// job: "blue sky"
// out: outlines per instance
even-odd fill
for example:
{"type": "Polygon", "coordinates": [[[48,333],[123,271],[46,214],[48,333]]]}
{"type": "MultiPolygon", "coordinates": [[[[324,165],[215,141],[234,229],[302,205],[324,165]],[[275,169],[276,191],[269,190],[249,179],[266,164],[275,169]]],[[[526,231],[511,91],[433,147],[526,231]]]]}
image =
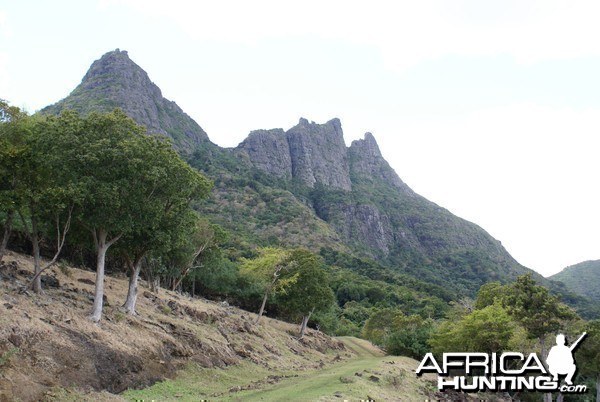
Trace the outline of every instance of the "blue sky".
{"type": "Polygon", "coordinates": [[[412,189],[460,216],[479,224],[503,243],[518,261],[546,276],[581,260],[600,259],[598,164],[600,124],[600,23],[600,3],[589,1],[371,1],[305,1],[294,4],[278,1],[173,1],[136,0],[67,1],[7,1],[0,5],[0,97],[32,112],[64,97],[79,83],[90,64],[108,50],[127,49],[131,58],[145,69],[167,98],[175,101],[206,130],[214,143],[234,147],[254,128],[292,127],[301,116],[320,123],[339,116],[348,143],[369,131],[374,134],[387,160],[412,189]]]}

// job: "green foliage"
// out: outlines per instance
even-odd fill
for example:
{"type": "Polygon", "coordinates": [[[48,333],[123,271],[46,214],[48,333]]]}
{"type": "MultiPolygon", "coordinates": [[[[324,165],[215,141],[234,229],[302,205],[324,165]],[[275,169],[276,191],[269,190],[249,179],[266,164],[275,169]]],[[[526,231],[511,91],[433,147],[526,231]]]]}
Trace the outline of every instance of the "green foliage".
{"type": "Polygon", "coordinates": [[[489,283],[482,285],[477,293],[477,297],[475,303],[475,308],[480,309],[490,306],[497,302],[501,302],[508,294],[509,290],[508,286],[504,286],[498,282],[489,282],[489,283]]]}
{"type": "Polygon", "coordinates": [[[566,268],[559,273],[550,277],[550,279],[563,282],[567,287],[569,289],[580,295],[587,297],[597,302],[600,302],[600,281],[599,277],[600,269],[600,260],[594,261],[586,261],[566,268]]]}
{"type": "Polygon", "coordinates": [[[10,359],[12,356],[20,352],[21,350],[17,347],[12,347],[7,351],[0,356],[0,367],[4,366],[10,359]]]}
{"type": "MultiPolygon", "coordinates": [[[[190,275],[190,282],[195,281],[195,293],[196,293],[208,298],[227,298],[234,297],[239,300],[241,291],[240,287],[239,272],[238,265],[227,258],[220,246],[211,248],[204,253],[202,257],[202,266],[190,275]]],[[[186,286],[189,290],[190,283],[186,286]]]]}
{"type": "Polygon", "coordinates": [[[275,302],[279,311],[285,316],[293,320],[305,316],[314,311],[320,311],[325,310],[331,307],[335,300],[333,293],[328,284],[328,278],[323,264],[319,257],[306,250],[297,249],[291,252],[288,258],[291,268],[282,273],[282,282],[286,283],[275,297],[275,302]]]}
{"type": "Polygon", "coordinates": [[[564,320],[572,320],[576,318],[576,314],[569,308],[560,302],[558,297],[550,294],[548,289],[542,286],[536,284],[530,275],[524,275],[517,278],[515,282],[509,286],[507,294],[503,299],[502,302],[509,314],[521,325],[526,329],[530,338],[541,338],[547,334],[557,332],[564,324],[564,320]]]}
{"type": "Polygon", "coordinates": [[[20,204],[19,195],[19,189],[24,178],[23,172],[26,158],[29,151],[26,141],[28,134],[28,116],[17,107],[11,106],[5,101],[0,98],[0,211],[5,212],[0,215],[1,220],[0,223],[3,228],[11,229],[13,218],[17,209],[20,204]]]}
{"type": "Polygon", "coordinates": [[[241,258],[240,274],[255,282],[259,288],[265,288],[271,283],[275,271],[282,268],[284,269],[289,268],[288,264],[289,262],[290,252],[285,250],[271,247],[257,249],[257,256],[252,259],[241,258]]]}
{"type": "Polygon", "coordinates": [[[514,334],[515,324],[505,309],[499,303],[495,303],[466,315],[459,319],[450,319],[440,324],[431,337],[430,342],[434,353],[439,354],[446,352],[479,352],[496,353],[508,350],[509,343],[514,334]]]}
{"type": "Polygon", "coordinates": [[[377,311],[371,315],[364,327],[362,333],[363,337],[384,348],[388,354],[409,356],[418,359],[425,355],[429,351],[428,340],[433,329],[433,321],[429,319],[424,319],[420,316],[416,315],[406,316],[400,310],[388,308],[377,311]]]}
{"type": "Polygon", "coordinates": [[[600,380],[600,320],[593,320],[592,321],[585,323],[583,330],[587,332],[587,336],[577,349],[577,357],[578,367],[581,371],[582,374],[590,376],[597,376],[600,380]]]}

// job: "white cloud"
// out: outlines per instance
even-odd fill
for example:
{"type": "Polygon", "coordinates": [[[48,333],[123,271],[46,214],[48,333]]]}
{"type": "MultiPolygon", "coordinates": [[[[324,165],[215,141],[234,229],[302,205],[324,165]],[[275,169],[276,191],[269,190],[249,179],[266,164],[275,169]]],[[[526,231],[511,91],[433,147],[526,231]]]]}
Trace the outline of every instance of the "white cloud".
{"type": "Polygon", "coordinates": [[[245,1],[195,2],[183,0],[173,0],[167,5],[159,0],[102,0],[102,5],[124,3],[145,14],[170,20],[196,40],[221,40],[252,44],[267,38],[301,34],[316,35],[326,39],[371,45],[379,49],[388,67],[400,70],[408,69],[427,59],[435,59],[449,55],[476,56],[494,54],[509,54],[522,63],[533,63],[545,60],[600,55],[600,25],[596,22],[600,16],[600,3],[593,1],[563,1],[551,0],[524,2],[520,1],[489,1],[467,0],[448,2],[441,0],[419,1],[372,1],[368,3],[356,1],[325,1],[307,0],[297,3],[269,0],[245,1]]]}

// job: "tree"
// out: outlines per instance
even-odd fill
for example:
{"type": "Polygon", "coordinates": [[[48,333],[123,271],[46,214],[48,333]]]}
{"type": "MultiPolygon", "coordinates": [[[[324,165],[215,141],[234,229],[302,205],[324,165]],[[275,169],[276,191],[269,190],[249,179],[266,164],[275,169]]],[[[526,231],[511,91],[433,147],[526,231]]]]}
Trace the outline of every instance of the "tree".
{"type": "Polygon", "coordinates": [[[200,219],[196,216],[191,221],[188,232],[181,232],[184,237],[180,247],[174,249],[171,255],[171,261],[172,263],[171,272],[175,274],[173,277],[173,281],[171,286],[172,290],[176,290],[184,279],[192,272],[201,267],[199,260],[203,253],[213,247],[215,247],[225,238],[225,233],[220,226],[211,223],[204,219],[200,219]]]}
{"type": "Polygon", "coordinates": [[[22,161],[23,154],[26,150],[23,141],[24,132],[22,122],[28,116],[17,107],[11,106],[5,101],[0,98],[0,214],[1,224],[3,228],[2,235],[0,242],[0,263],[5,253],[12,230],[13,223],[18,202],[16,192],[16,188],[18,181],[18,174],[22,161]]]}
{"type": "Polygon", "coordinates": [[[530,338],[539,340],[542,347],[543,360],[546,358],[545,336],[550,333],[555,333],[563,326],[565,320],[571,320],[576,318],[576,314],[568,307],[560,302],[559,297],[551,295],[545,287],[536,284],[529,273],[528,275],[519,276],[515,282],[510,286],[507,293],[502,302],[510,315],[521,325],[526,329],[530,338]]]}
{"type": "Polygon", "coordinates": [[[202,175],[186,163],[173,149],[170,142],[154,137],[147,137],[142,141],[137,157],[145,161],[148,166],[143,177],[143,187],[154,190],[147,193],[144,201],[136,212],[136,225],[121,239],[119,248],[129,271],[129,284],[127,297],[123,307],[130,314],[135,314],[135,306],[137,298],[137,284],[144,258],[151,250],[161,254],[167,252],[185,240],[194,238],[195,233],[189,230],[200,226],[196,213],[191,210],[191,202],[206,197],[210,191],[211,183],[202,175]]]}
{"type": "Polygon", "coordinates": [[[277,296],[276,302],[280,309],[293,319],[302,318],[299,335],[299,339],[303,337],[309,320],[311,316],[315,311],[324,310],[331,306],[335,300],[333,292],[329,286],[328,279],[324,266],[317,256],[306,250],[298,249],[291,252],[289,258],[290,263],[293,264],[293,268],[285,272],[282,279],[292,279],[282,289],[277,296]]]}
{"type": "Polygon", "coordinates": [[[259,322],[264,312],[269,294],[279,288],[285,287],[290,281],[289,276],[285,281],[280,281],[282,273],[292,267],[292,263],[289,258],[291,254],[285,250],[274,248],[263,248],[258,250],[258,256],[253,259],[242,259],[241,274],[248,278],[259,290],[263,294],[262,301],[255,323],[259,322]]]}
{"type": "Polygon", "coordinates": [[[508,285],[503,285],[498,282],[490,282],[485,284],[480,287],[475,302],[475,309],[482,309],[493,304],[498,301],[502,301],[507,294],[509,289],[508,285]]]}
{"type": "Polygon", "coordinates": [[[34,263],[34,275],[30,285],[36,293],[42,292],[41,273],[56,263],[66,240],[71,224],[74,209],[82,197],[74,178],[73,173],[65,164],[64,148],[56,145],[62,142],[58,139],[66,133],[73,122],[70,118],[63,118],[32,116],[22,121],[24,135],[23,140],[24,148],[18,170],[15,174],[18,179],[15,192],[19,203],[17,210],[24,230],[32,244],[34,263]],[[55,235],[56,245],[54,257],[43,268],[41,263],[40,246],[44,239],[55,235]]]}
{"type": "MultiPolygon", "coordinates": [[[[522,326],[526,329],[529,338],[539,340],[541,348],[542,360],[546,361],[547,353],[546,340],[546,336],[551,333],[555,333],[563,327],[565,321],[575,319],[577,316],[570,308],[560,302],[559,297],[551,295],[545,287],[536,284],[530,274],[520,276],[509,288],[506,295],[503,298],[503,304],[511,316],[522,326]]],[[[551,394],[545,394],[544,399],[550,402],[552,398],[551,394]]]]}
{"type": "Polygon", "coordinates": [[[505,309],[498,302],[465,315],[459,319],[448,320],[442,323],[431,336],[430,342],[434,353],[441,354],[445,352],[478,352],[497,353],[508,349],[509,343],[514,332],[515,325],[505,309]]]}
{"type": "Polygon", "coordinates": [[[415,358],[421,358],[428,352],[428,340],[433,327],[432,320],[423,318],[418,315],[413,315],[407,316],[400,309],[387,308],[378,311],[371,315],[365,324],[362,333],[363,337],[384,348],[387,353],[394,355],[403,355],[415,358]]]}

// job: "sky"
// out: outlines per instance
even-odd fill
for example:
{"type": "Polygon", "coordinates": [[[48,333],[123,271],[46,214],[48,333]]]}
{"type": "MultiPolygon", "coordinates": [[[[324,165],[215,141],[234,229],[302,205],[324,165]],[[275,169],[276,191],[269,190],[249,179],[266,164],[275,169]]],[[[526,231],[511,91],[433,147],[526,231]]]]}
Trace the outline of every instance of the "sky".
{"type": "Polygon", "coordinates": [[[413,190],[457,215],[475,223],[497,238],[520,263],[547,276],[582,261],[600,259],[600,95],[600,1],[509,0],[401,1],[305,0],[301,2],[273,1],[96,0],[0,1],[0,97],[32,113],[67,96],[79,83],[92,62],[115,48],[128,51],[131,59],[143,68],[168,99],[173,100],[203,127],[212,141],[221,146],[234,147],[254,129],[292,128],[301,116],[319,123],[340,117],[347,144],[371,131],[388,162],[413,190]]]}

